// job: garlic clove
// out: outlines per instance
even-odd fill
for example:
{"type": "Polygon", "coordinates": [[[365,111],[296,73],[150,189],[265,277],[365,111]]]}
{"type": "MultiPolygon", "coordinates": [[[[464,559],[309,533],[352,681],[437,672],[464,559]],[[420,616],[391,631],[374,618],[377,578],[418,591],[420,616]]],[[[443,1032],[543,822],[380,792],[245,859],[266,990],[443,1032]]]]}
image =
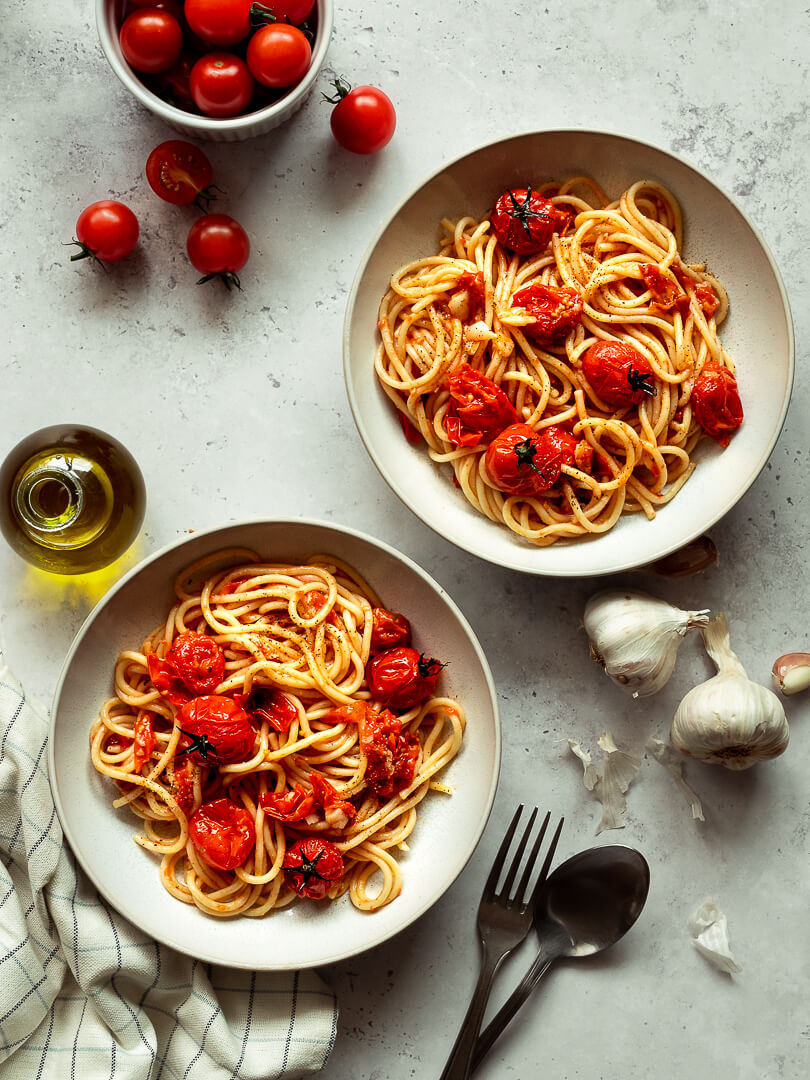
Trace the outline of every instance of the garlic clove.
{"type": "Polygon", "coordinates": [[[705,534],[688,544],[667,556],[641,568],[643,571],[661,576],[676,578],[688,576],[702,572],[720,561],[716,546],[710,537],[705,534]]]}
{"type": "Polygon", "coordinates": [[[782,656],[774,662],[772,672],[774,681],[780,690],[788,696],[810,688],[810,653],[790,653],[782,656]]]}
{"type": "Polygon", "coordinates": [[[695,946],[701,954],[721,970],[729,974],[738,973],[743,969],[735,961],[730,948],[726,915],[721,912],[713,898],[709,898],[701,906],[690,920],[688,926],[695,946]]]}

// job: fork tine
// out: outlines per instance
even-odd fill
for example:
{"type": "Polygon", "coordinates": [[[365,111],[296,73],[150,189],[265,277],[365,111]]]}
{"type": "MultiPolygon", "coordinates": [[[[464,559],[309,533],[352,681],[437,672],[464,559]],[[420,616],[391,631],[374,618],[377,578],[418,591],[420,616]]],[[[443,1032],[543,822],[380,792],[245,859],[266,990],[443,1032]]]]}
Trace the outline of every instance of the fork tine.
{"type": "Polygon", "coordinates": [[[538,811],[536,806],[532,812],[520,843],[514,856],[501,892],[501,896],[508,901],[512,887],[530,836],[538,811]]]}
{"type": "Polygon", "coordinates": [[[516,901],[522,904],[527,890],[528,884],[538,856],[539,850],[545,835],[550,818],[550,812],[547,812],[545,817],[541,825],[538,835],[531,852],[527,860],[524,872],[520,880],[515,896],[516,901]]]}
{"type": "Polygon", "coordinates": [[[553,836],[547,853],[541,868],[540,873],[530,898],[527,902],[527,907],[533,907],[535,903],[539,889],[545,881],[560,837],[564,822],[564,817],[562,817],[557,826],[553,836]]]}
{"type": "Polygon", "coordinates": [[[520,804],[515,813],[494,861],[493,865],[483,891],[482,902],[486,902],[492,898],[501,871],[503,867],[508,850],[524,807],[520,804]]]}

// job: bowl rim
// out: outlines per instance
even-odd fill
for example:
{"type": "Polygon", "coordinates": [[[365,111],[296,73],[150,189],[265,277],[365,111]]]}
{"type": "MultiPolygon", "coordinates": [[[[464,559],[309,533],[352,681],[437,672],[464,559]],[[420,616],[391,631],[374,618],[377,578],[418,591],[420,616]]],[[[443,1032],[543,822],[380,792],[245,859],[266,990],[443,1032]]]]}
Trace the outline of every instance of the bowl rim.
{"type": "MultiPolygon", "coordinates": [[[[777,423],[742,493],[729,498],[684,539],[664,545],[655,557],[662,558],[688,544],[717,523],[746,495],[765,467],[782,432],[791,400],[795,377],[795,337],[790,302],[781,272],[764,237],[749,215],[726,190],[709,177],[702,169],[680,154],[663,148],[655,143],[616,131],[584,127],[525,129],[480,143],[461,154],[444,161],[425,175],[399,200],[377,228],[361,257],[347,297],[343,328],[343,362],[345,387],[354,421],[369,457],[389,487],[405,506],[436,534],[459,549],[493,565],[534,576],[572,578],[594,577],[631,571],[644,564],[631,556],[614,561],[611,565],[579,569],[575,572],[564,569],[528,566],[498,558],[465,543],[462,537],[451,537],[442,532],[422,509],[412,504],[400,491],[396,479],[374,453],[370,434],[364,422],[351,377],[351,341],[354,312],[360,287],[369,263],[382,237],[409,201],[425,187],[447,170],[480,153],[518,139],[540,135],[606,137],[628,142],[671,158],[716,190],[739,214],[753,234],[771,268],[782,303],[787,336],[787,384],[777,423]]],[[[532,551],[532,545],[522,545],[519,550],[524,553],[532,551]]]]}
{"type": "Polygon", "coordinates": [[[108,10],[113,9],[118,0],[96,0],[96,27],[102,50],[112,70],[126,89],[146,108],[171,125],[181,124],[202,135],[210,131],[223,132],[244,131],[286,112],[291,104],[304,98],[308,95],[323,66],[334,26],[334,0],[315,0],[319,6],[317,31],[309,69],[302,80],[276,101],[259,110],[235,117],[219,118],[191,113],[166,102],[147,88],[135,75],[121,55],[119,45],[110,32],[111,21],[107,16],[108,10]]]}
{"type": "Polygon", "coordinates": [[[66,679],[74,657],[99,614],[123,588],[147,567],[191,542],[228,531],[263,525],[281,526],[288,525],[331,530],[368,544],[405,566],[419,577],[446,604],[477,659],[486,688],[492,713],[494,739],[491,780],[479,819],[454,876],[439,894],[419,903],[395,929],[372,935],[358,947],[303,962],[266,965],[224,961],[221,955],[207,952],[204,944],[191,951],[181,947],[167,935],[154,934],[155,939],[175,950],[205,962],[246,970],[267,971],[296,970],[340,962],[382,944],[409,927],[439,901],[453,885],[467,866],[479,843],[491,815],[499,782],[502,758],[502,727],[496,686],[488,660],[475,631],[461,610],[442,585],[412,559],[386,542],[349,526],[321,519],[287,516],[275,518],[257,517],[237,519],[197,530],[191,535],[183,535],[157,549],[125,573],[96,603],[78,629],[64,658],[53,695],[48,724],[47,768],[49,781],[64,840],[90,881],[111,907],[136,926],[140,926],[136,897],[131,904],[111,895],[96,882],[96,877],[74,836],[56,780],[55,731],[59,705],[66,679]]]}

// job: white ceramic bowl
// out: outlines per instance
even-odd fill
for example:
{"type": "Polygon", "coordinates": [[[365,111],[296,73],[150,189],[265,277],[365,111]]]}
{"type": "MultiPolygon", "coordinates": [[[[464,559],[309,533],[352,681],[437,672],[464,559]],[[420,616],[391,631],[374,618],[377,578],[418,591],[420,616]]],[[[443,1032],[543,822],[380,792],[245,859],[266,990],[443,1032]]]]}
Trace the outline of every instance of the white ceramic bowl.
{"type": "Polygon", "coordinates": [[[169,104],[148,89],[124,59],[119,42],[120,16],[126,0],[96,0],[96,23],[102,49],[112,69],[123,84],[141,104],[179,132],[197,139],[220,142],[241,141],[266,133],[289,119],[305,102],[324,63],[332,31],[334,18],[334,0],[316,0],[318,23],[310,67],[303,79],[285,95],[266,107],[246,115],[219,119],[191,113],[169,104]]]}
{"type": "Polygon", "coordinates": [[[409,925],[446,891],[466,864],[484,829],[494,798],[500,762],[500,733],[496,695],[488,665],[470,625],[446,593],[419,567],[387,545],[348,529],[311,520],[237,522],[184,538],[152,556],[126,575],[98,604],[83,625],[69,651],[57,687],[52,714],[48,764],[53,793],[64,832],[80,864],[109,903],[155,939],[208,962],[256,970],[294,969],[334,962],[383,942],[409,925]],[[138,820],[125,809],[113,810],[113,785],[93,769],[88,754],[88,732],[102,702],[112,695],[114,663],[121,649],[139,646],[146,634],[163,620],[173,601],[173,579],[196,558],[233,546],[250,548],[265,557],[298,559],[318,553],[331,554],[353,565],[394,609],[402,610],[412,621],[417,642],[447,662],[443,689],[463,702],[469,721],[462,750],[441,776],[456,789],[451,797],[434,793],[422,803],[408,854],[401,857],[403,892],[390,904],[373,915],[357,911],[346,896],[330,904],[299,902],[263,918],[216,919],[172,898],[159,882],[159,860],[133,842],[138,820]]]}
{"type": "Polygon", "coordinates": [[[588,576],[618,572],[646,564],[682,546],[714,524],[744,495],[766,463],[783,425],[794,379],[793,335],[788,301],[780,274],[764,241],[742,210],[693,166],[661,149],[617,134],[580,130],[529,133],[487,145],[436,170],[392,211],[373,240],[360,265],[348,301],[344,332],[344,367],[349,400],[360,435],[381,474],[400,498],[429,526],[456,545],[495,564],[529,573],[556,576],[588,576]],[[694,456],[700,465],[683,489],[650,523],[641,513],[625,517],[610,532],[595,539],[537,548],[477,512],[452,485],[449,469],[433,465],[423,447],[410,445],[403,436],[392,407],[374,374],[378,307],[392,274],[401,264],[436,251],[440,218],[487,214],[501,190],[580,173],[591,174],[614,197],[638,178],[658,180],[672,190],[684,209],[686,261],[706,261],[728,290],[731,311],[721,330],[722,339],[735,360],[746,420],[726,450],[705,439],[694,456]]]}

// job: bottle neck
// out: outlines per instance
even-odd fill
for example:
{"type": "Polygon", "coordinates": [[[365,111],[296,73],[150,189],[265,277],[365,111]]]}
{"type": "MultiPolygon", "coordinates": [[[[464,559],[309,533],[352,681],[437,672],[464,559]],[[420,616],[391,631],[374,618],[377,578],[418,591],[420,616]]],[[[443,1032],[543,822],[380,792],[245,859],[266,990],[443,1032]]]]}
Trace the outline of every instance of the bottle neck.
{"type": "Polygon", "coordinates": [[[63,470],[48,466],[32,470],[23,478],[15,493],[16,510],[22,522],[29,528],[40,532],[51,533],[66,528],[78,518],[84,505],[84,496],[80,477],[69,468],[63,470]]]}
{"type": "Polygon", "coordinates": [[[13,507],[20,526],[31,539],[45,547],[56,549],[79,548],[91,543],[108,525],[112,511],[113,493],[107,473],[97,464],[82,456],[56,453],[39,460],[32,460],[18,478],[13,494],[13,507]]]}

